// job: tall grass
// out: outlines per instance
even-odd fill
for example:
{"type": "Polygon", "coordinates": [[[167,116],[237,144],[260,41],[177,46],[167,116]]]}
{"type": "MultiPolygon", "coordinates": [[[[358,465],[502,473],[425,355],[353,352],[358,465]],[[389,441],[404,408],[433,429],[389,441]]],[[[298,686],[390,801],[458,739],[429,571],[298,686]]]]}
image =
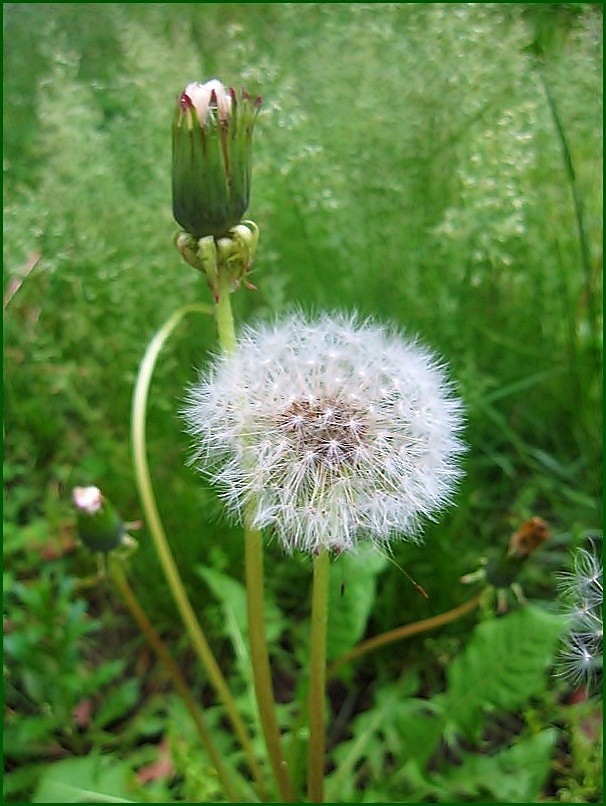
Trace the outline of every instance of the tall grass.
{"type": "MultiPolygon", "coordinates": [[[[130,464],[127,420],[133,379],[147,339],[176,306],[208,297],[204,282],[180,261],[171,241],[169,128],[175,96],[188,81],[214,76],[264,96],[257,130],[251,216],[261,227],[261,242],[253,276],[258,292],[241,291],[234,300],[239,320],[274,314],[285,307],[356,309],[379,320],[392,320],[439,351],[450,364],[468,408],[469,473],[452,514],[427,532],[431,552],[402,546],[397,553],[432,592],[432,612],[458,598],[454,582],[488,547],[505,540],[513,522],[534,513],[548,518],[557,534],[573,535],[596,527],[601,474],[599,332],[601,237],[601,19],[598,5],[583,4],[563,22],[556,47],[537,56],[531,7],[520,4],[5,4],[5,290],[36,252],[40,260],[12,299],[5,313],[5,406],[8,503],[13,520],[23,524],[67,500],[72,483],[99,483],[129,518],[139,514],[130,464]],[[579,239],[579,198],[586,250],[579,239]]],[[[183,465],[189,449],[176,414],[186,386],[214,346],[211,322],[192,320],[160,362],[150,423],[150,451],[162,511],[184,569],[201,561],[239,574],[240,549],[211,492],[183,465]]],[[[402,618],[402,577],[393,569],[383,576],[379,621],[387,628],[402,618]]],[[[136,567],[149,580],[147,605],[169,620],[153,581],[160,578],[144,535],[136,567]]],[[[304,592],[307,573],[285,568],[276,549],[272,586],[285,593],[293,575],[304,592]]],[[[421,616],[430,610],[410,590],[406,607],[421,616]]],[[[205,596],[190,577],[193,596],[205,596]]]]}

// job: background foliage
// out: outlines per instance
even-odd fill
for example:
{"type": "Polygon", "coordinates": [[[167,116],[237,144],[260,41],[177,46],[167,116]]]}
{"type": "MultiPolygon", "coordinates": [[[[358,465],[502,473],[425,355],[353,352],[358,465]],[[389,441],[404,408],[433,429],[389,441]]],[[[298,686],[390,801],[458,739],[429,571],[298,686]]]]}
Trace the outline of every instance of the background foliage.
{"type": "MultiPolygon", "coordinates": [[[[111,589],[77,592],[75,578],[93,570],[93,560],[74,546],[69,496],[73,484],[99,484],[128,520],[141,516],[130,463],[128,418],[133,381],[147,340],[177,306],[209,297],[204,283],[173,250],[170,199],[170,124],[175,98],[186,82],[214,76],[264,97],[256,130],[253,196],[249,213],[262,230],[253,277],[258,291],[242,291],[233,298],[239,321],[274,315],[288,306],[356,310],[417,334],[448,361],[468,411],[466,476],[454,509],[426,530],[425,546],[396,545],[393,557],[428,589],[426,602],[388,562],[362,563],[365,576],[342,560],[335,563],[333,635],[345,652],[359,638],[454,607],[468,595],[457,580],[485,555],[502,548],[519,521],[537,514],[551,523],[552,538],[523,575],[527,594],[548,603],[553,593],[553,570],[565,566],[567,551],[598,529],[601,484],[601,274],[602,170],[601,4],[4,4],[5,576],[8,796],[29,791],[40,763],[110,749],[129,765],[101,776],[106,782],[155,757],[156,739],[169,734],[180,705],[155,697],[163,685],[111,589]],[[92,702],[92,717],[78,727],[70,716],[81,702],[92,702]],[[37,637],[48,633],[44,658],[37,637]],[[100,705],[114,702],[109,720],[100,705]],[[347,612],[345,639],[338,621],[347,612]],[[45,621],[66,627],[55,634],[45,621]]],[[[212,320],[191,318],[162,356],[154,383],[149,425],[150,454],[160,509],[195,606],[209,625],[220,657],[246,696],[246,676],[225,626],[225,607],[237,607],[239,593],[220,579],[242,580],[240,534],[223,519],[216,497],[185,463],[190,448],[175,412],[215,342],[212,320]]],[[[343,676],[332,694],[340,756],[395,695],[403,695],[407,717],[394,721],[390,753],[396,753],[418,693],[450,697],[482,639],[469,618],[432,635],[373,654],[343,676]],[[400,681],[404,667],[416,675],[417,684],[400,681]]],[[[505,729],[503,771],[534,753],[542,770],[521,792],[493,791],[491,798],[598,799],[595,767],[582,765],[580,718],[561,713],[553,683],[499,704],[519,721],[505,729]]],[[[481,799],[484,757],[473,754],[459,770],[460,786],[444,783],[451,757],[418,759],[386,776],[386,757],[350,757],[349,797],[386,798],[481,799]]],[[[266,559],[279,694],[289,701],[305,651],[310,571],[306,558],[284,559],[273,544],[266,559]]],[[[144,527],[131,567],[133,583],[147,611],[203,692],[144,527]]],[[[216,793],[191,738],[172,750],[179,774],[172,796],[212,800],[216,793]]],[[[449,726],[426,719],[428,735],[445,742],[449,726]]],[[[483,717],[466,711],[475,742],[486,728],[483,717]]],[[[154,800],[156,781],[137,796],[154,800]]]]}

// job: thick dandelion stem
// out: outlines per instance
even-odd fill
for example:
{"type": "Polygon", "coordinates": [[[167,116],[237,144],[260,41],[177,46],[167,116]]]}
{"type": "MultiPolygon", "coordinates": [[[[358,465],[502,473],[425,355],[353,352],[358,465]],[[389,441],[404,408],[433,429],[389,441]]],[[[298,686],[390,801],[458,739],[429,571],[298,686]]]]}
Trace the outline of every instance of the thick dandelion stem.
{"type": "Polygon", "coordinates": [[[314,559],[311,616],[310,659],[309,716],[308,785],[308,797],[311,803],[322,803],[324,798],[325,729],[326,644],[328,617],[328,588],[330,564],[330,555],[324,548],[314,559]]]}
{"type": "Polygon", "coordinates": [[[294,796],[287,764],[282,752],[279,728],[275,711],[275,705],[265,628],[263,550],[262,536],[260,532],[247,526],[245,530],[245,550],[246,584],[249,639],[255,691],[259,713],[271,765],[281,797],[286,802],[294,802],[294,796]]]}
{"type": "Polygon", "coordinates": [[[234,322],[230,299],[231,287],[231,283],[227,272],[220,268],[218,273],[219,279],[219,297],[215,305],[215,313],[219,342],[224,352],[227,353],[233,352],[236,345],[236,339],[234,322]]]}

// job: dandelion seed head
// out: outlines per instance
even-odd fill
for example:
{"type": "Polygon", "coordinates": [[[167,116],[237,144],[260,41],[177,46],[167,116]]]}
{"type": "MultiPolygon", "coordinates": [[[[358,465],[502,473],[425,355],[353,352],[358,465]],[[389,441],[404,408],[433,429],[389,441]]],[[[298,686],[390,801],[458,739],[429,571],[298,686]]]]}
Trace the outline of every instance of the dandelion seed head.
{"type": "Polygon", "coordinates": [[[574,685],[586,685],[590,691],[597,690],[602,676],[603,652],[603,624],[602,607],[603,603],[602,564],[596,547],[592,545],[592,550],[576,549],[571,570],[560,574],[557,581],[563,609],[568,618],[568,630],[564,638],[560,654],[558,674],[574,685]]]}
{"type": "Polygon", "coordinates": [[[418,540],[423,519],[432,518],[450,502],[460,474],[459,458],[465,449],[460,437],[463,422],[462,403],[453,393],[443,368],[428,349],[380,326],[351,317],[326,314],[312,321],[297,313],[277,323],[245,328],[233,354],[218,356],[190,391],[184,416],[195,441],[195,458],[201,471],[216,484],[230,512],[241,518],[245,506],[251,509],[254,528],[271,528],[287,551],[298,549],[315,552],[323,547],[336,551],[351,550],[365,537],[381,545],[396,537],[418,540]]]}

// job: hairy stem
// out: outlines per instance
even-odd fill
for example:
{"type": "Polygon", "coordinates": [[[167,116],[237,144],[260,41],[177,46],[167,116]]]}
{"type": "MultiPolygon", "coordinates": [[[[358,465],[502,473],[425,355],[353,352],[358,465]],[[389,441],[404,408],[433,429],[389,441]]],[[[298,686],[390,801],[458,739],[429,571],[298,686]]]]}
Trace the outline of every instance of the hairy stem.
{"type": "Polygon", "coordinates": [[[308,796],[311,803],[322,803],[324,799],[325,715],[326,650],[328,614],[328,588],[330,565],[330,558],[328,550],[324,549],[314,558],[311,616],[310,659],[309,718],[308,785],[308,796]]]}
{"type": "Polygon", "coordinates": [[[157,358],[165,342],[181,319],[190,312],[212,313],[212,309],[203,305],[190,305],[182,308],[171,316],[150,342],[140,366],[135,386],[132,410],[132,432],[133,454],[136,480],[147,523],[166,579],[195,651],[220,699],[224,705],[237,737],[242,746],[248,764],[262,796],[264,792],[262,773],[256,760],[250,737],[226,682],[190,603],[169,546],[156,503],[146,453],[146,412],[149,387],[157,358]]]}
{"type": "Polygon", "coordinates": [[[121,562],[112,558],[110,565],[111,576],[131,614],[172,681],[175,689],[182,699],[196,727],[200,740],[216,770],[226,796],[233,802],[239,802],[241,798],[233,782],[234,770],[228,771],[215,744],[211,733],[204,722],[200,707],[194,698],[185,679],[166,645],[156,631],[145,613],[129,583],[121,562]]]}

